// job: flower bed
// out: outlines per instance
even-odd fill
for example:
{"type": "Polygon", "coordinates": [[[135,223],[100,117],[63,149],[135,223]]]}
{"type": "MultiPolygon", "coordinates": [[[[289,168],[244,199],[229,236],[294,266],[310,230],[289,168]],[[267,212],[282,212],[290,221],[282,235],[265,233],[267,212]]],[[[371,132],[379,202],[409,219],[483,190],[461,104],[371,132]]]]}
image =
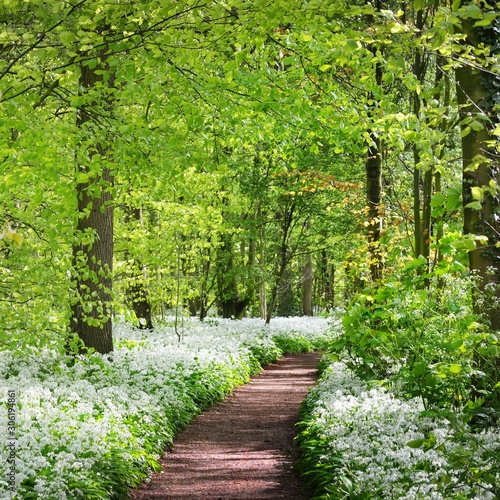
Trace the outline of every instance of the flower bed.
{"type": "Polygon", "coordinates": [[[329,341],[328,322],[320,318],[274,319],[270,327],[265,327],[261,320],[247,319],[242,321],[212,320],[204,323],[188,320],[182,327],[183,341],[179,343],[172,324],[159,327],[153,332],[136,330],[125,324],[115,325],[115,350],[112,361],[95,354],[89,357],[70,358],[51,351],[24,353],[0,352],[0,392],[4,418],[4,432],[0,433],[0,498],[5,499],[46,499],[51,500],[125,498],[128,489],[146,479],[151,469],[158,468],[158,459],[165,447],[171,445],[175,434],[204,408],[221,399],[235,387],[244,383],[260,369],[261,364],[276,360],[286,351],[300,351],[324,348],[329,341]]]}
{"type": "Polygon", "coordinates": [[[474,433],[462,423],[457,433],[458,420],[454,425],[444,418],[423,416],[424,407],[418,399],[405,400],[380,386],[371,386],[357,378],[342,362],[333,362],[326,370],[317,386],[312,389],[303,405],[298,441],[302,450],[302,458],[297,467],[308,479],[309,486],[315,489],[315,499],[342,499],[346,498],[367,499],[492,499],[497,498],[500,481],[500,436],[497,429],[474,433]]]}

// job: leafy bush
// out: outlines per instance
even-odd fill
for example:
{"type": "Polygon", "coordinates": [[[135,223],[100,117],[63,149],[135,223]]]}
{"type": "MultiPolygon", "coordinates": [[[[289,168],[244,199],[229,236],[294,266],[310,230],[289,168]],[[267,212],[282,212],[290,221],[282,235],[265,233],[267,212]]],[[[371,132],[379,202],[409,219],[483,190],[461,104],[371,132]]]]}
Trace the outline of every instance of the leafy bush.
{"type": "Polygon", "coordinates": [[[403,381],[410,397],[420,396],[426,408],[439,407],[457,408],[466,405],[480,393],[491,401],[497,400],[500,359],[500,336],[486,327],[472,311],[470,305],[470,282],[462,278],[450,278],[446,285],[427,289],[406,288],[402,282],[391,282],[381,285],[375,290],[367,289],[356,296],[343,318],[344,335],[338,337],[332,346],[332,351],[345,358],[358,375],[367,379],[384,379],[389,377],[403,381]],[[484,366],[489,361],[491,368],[488,373],[484,373],[484,366]]]}

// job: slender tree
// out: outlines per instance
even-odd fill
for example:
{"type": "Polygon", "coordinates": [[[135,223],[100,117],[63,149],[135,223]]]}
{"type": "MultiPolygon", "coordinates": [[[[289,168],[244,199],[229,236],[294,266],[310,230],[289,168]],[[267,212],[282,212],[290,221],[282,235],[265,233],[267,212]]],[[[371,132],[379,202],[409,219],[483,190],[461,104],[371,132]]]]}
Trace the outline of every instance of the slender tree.
{"type": "Polygon", "coordinates": [[[305,256],[304,260],[302,280],[302,312],[304,316],[313,316],[313,263],[312,254],[308,252],[305,256]]]}
{"type": "MultiPolygon", "coordinates": [[[[382,265],[379,243],[382,224],[382,142],[379,131],[372,126],[378,109],[378,95],[381,90],[383,71],[382,66],[377,53],[381,50],[374,39],[369,48],[373,58],[374,72],[374,88],[368,92],[367,102],[368,106],[368,115],[371,121],[370,128],[367,133],[367,155],[365,164],[366,178],[367,222],[367,234],[368,240],[371,278],[374,282],[381,277],[382,265]]],[[[380,12],[382,5],[381,0],[376,0],[375,5],[376,12],[380,12]]],[[[368,23],[372,24],[374,20],[373,16],[368,16],[368,23]]]]}

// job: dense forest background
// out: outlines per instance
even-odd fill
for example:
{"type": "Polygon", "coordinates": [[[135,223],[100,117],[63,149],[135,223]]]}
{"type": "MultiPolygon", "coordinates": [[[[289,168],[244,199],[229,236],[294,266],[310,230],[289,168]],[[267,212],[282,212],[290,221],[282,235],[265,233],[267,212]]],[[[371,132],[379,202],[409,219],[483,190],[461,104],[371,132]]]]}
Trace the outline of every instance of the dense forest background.
{"type": "Polygon", "coordinates": [[[438,310],[442,295],[451,291],[473,310],[482,336],[474,345],[486,348],[478,362],[498,371],[499,281],[498,163],[499,45],[498,4],[479,1],[349,2],[337,1],[124,1],[84,0],[78,1],[4,0],[0,8],[0,163],[2,186],[0,193],[0,341],[3,350],[56,344],[62,349],[112,351],[112,315],[121,315],[148,329],[167,312],[204,316],[213,311],[225,317],[291,315],[327,313],[354,300],[378,326],[396,294],[406,290],[422,302],[432,300],[438,310]]]}

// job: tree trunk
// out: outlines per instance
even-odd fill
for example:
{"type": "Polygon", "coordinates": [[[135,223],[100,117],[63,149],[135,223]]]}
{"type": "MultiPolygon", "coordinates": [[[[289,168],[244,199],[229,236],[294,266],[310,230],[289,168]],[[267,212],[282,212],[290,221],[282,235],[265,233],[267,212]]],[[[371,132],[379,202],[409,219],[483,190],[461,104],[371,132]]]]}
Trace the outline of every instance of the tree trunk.
{"type": "Polygon", "coordinates": [[[433,184],[434,177],[432,168],[430,168],[424,172],[423,186],[422,207],[422,255],[426,262],[424,281],[424,285],[427,289],[430,285],[429,275],[430,263],[431,231],[431,213],[432,209],[431,204],[433,184]]]}
{"type": "Polygon", "coordinates": [[[324,248],[321,252],[321,259],[318,260],[318,271],[317,275],[321,281],[318,294],[322,309],[329,311],[333,310],[335,300],[334,291],[335,265],[329,262],[327,251],[324,248]]]}
{"type": "Polygon", "coordinates": [[[250,301],[248,297],[241,298],[238,294],[238,285],[236,279],[236,275],[234,271],[234,261],[232,240],[231,235],[224,235],[219,249],[218,260],[218,289],[220,312],[223,318],[231,318],[240,319],[244,316],[246,308],[250,301]]]}
{"type": "Polygon", "coordinates": [[[259,264],[259,305],[260,319],[267,320],[267,284],[266,261],[266,246],[265,248],[266,234],[265,226],[263,223],[263,216],[261,207],[259,204],[256,210],[256,224],[260,225],[259,235],[260,253],[258,260],[259,264]]]}
{"type": "MultiPolygon", "coordinates": [[[[447,109],[450,105],[450,79],[448,74],[442,69],[445,64],[445,58],[441,56],[437,58],[436,65],[435,84],[436,92],[434,97],[437,102],[442,101],[442,106],[447,109]],[[444,93],[440,89],[440,83],[444,79],[444,93]]],[[[433,236],[437,249],[435,257],[435,265],[443,260],[442,252],[439,244],[444,235],[443,220],[444,207],[441,213],[431,220],[432,229],[436,232],[433,236]]],[[[434,184],[436,193],[442,192],[442,178],[440,170],[436,169],[434,175],[434,184]]],[[[439,127],[441,132],[445,134],[449,126],[448,119],[443,116],[439,127]]],[[[444,156],[445,149],[444,145],[445,141],[443,138],[438,145],[441,149],[436,154],[441,161],[444,156]]],[[[438,288],[442,289],[444,285],[444,281],[442,277],[438,277],[438,288]]]]}
{"type": "MultiPolygon", "coordinates": [[[[464,233],[488,237],[488,242],[477,242],[475,250],[469,252],[470,269],[478,276],[478,286],[473,298],[475,311],[479,314],[484,314],[494,330],[500,330],[500,250],[496,245],[500,240],[500,223],[497,216],[500,211],[500,201],[497,191],[490,186],[500,186],[500,169],[493,145],[497,142],[492,130],[499,124],[499,118],[493,109],[494,96],[498,91],[499,79],[494,73],[480,72],[470,65],[464,64],[456,69],[457,95],[462,126],[463,177],[464,233]],[[489,123],[484,120],[485,115],[490,119],[489,123]]],[[[473,21],[463,20],[463,31],[467,36],[467,43],[474,47],[482,43],[494,45],[496,39],[494,30],[474,28],[473,21]]]]}
{"type": "MultiPolygon", "coordinates": [[[[423,230],[421,210],[421,173],[418,167],[420,160],[420,155],[417,142],[414,142],[412,146],[414,163],[413,172],[413,204],[415,255],[417,258],[423,254],[423,230]]],[[[418,82],[421,82],[424,71],[424,67],[422,59],[422,55],[419,48],[417,47],[413,64],[413,72],[418,82]]],[[[421,104],[419,92],[415,90],[412,95],[412,106],[415,117],[419,120],[421,104]]],[[[417,37],[419,37],[423,26],[423,15],[422,10],[417,12],[416,26],[418,30],[417,37]]]]}
{"type": "Polygon", "coordinates": [[[109,353],[113,350],[112,329],[112,275],[113,253],[113,202],[112,191],[114,179],[110,165],[112,157],[103,124],[109,117],[112,111],[112,97],[111,90],[113,83],[111,75],[107,73],[109,78],[98,95],[96,88],[104,83],[104,72],[110,72],[106,57],[102,56],[95,67],[81,64],[80,86],[84,92],[83,97],[88,101],[78,110],[77,123],[82,130],[83,136],[77,156],[78,168],[76,178],[77,188],[78,220],[76,230],[77,241],[73,246],[74,292],[72,299],[72,316],[70,326],[72,331],[78,335],[87,349],[92,348],[103,354],[109,353]]]}
{"type": "Polygon", "coordinates": [[[282,283],[285,273],[287,265],[287,245],[284,237],[280,251],[280,258],[277,271],[274,276],[274,282],[272,286],[271,293],[270,301],[268,307],[267,306],[266,324],[270,324],[274,310],[276,306],[278,297],[278,292],[282,283]]]}
{"type": "Polygon", "coordinates": [[[283,213],[276,215],[276,218],[281,219],[281,242],[278,251],[278,259],[275,264],[274,281],[271,291],[271,295],[266,317],[266,324],[270,323],[273,313],[277,303],[278,293],[283,281],[288,264],[292,257],[288,244],[291,231],[292,225],[296,210],[296,206],[294,202],[284,204],[281,208],[283,213]]]}
{"type": "MultiPolygon", "coordinates": [[[[367,233],[369,254],[370,272],[372,280],[376,281],[381,277],[382,263],[379,243],[381,232],[382,208],[381,204],[382,188],[382,144],[379,134],[374,130],[369,130],[367,145],[367,156],[365,165],[366,177],[367,221],[367,233]]],[[[380,89],[382,81],[382,67],[378,60],[375,64],[375,84],[380,89]]],[[[369,92],[368,100],[374,102],[368,108],[368,117],[371,118],[375,114],[377,106],[376,98],[373,92],[369,92]]],[[[374,58],[377,58],[377,48],[373,43],[370,48],[374,58]]],[[[376,10],[381,10],[381,0],[376,0],[376,10]]]]}
{"type": "Polygon", "coordinates": [[[213,277],[211,273],[211,265],[210,254],[208,253],[201,266],[202,270],[202,280],[200,290],[199,306],[200,310],[199,315],[200,320],[203,321],[206,317],[208,313],[209,305],[209,295],[215,284],[217,277],[213,277]]]}
{"type": "MultiPolygon", "coordinates": [[[[128,276],[126,292],[127,300],[135,315],[138,321],[138,329],[153,329],[152,314],[152,310],[147,289],[145,283],[147,276],[146,267],[139,262],[126,250],[125,253],[125,260],[130,262],[126,272],[128,276]]],[[[127,230],[131,232],[135,230],[133,223],[143,224],[142,206],[137,207],[125,206],[125,220],[130,226],[127,230]]],[[[129,240],[128,245],[133,244],[129,240]]]]}
{"type": "Polygon", "coordinates": [[[266,319],[265,323],[270,324],[275,306],[276,306],[277,297],[279,282],[275,283],[274,283],[271,290],[271,294],[270,298],[269,305],[267,308],[266,315],[266,319]]]}
{"type": "Polygon", "coordinates": [[[313,263],[312,256],[309,252],[306,256],[304,266],[302,281],[302,311],[304,316],[313,316],[313,263]]]}
{"type": "MultiPolygon", "coordinates": [[[[416,141],[413,145],[414,168],[413,187],[415,257],[424,257],[426,264],[425,269],[421,271],[425,274],[424,285],[427,288],[430,284],[428,277],[431,237],[431,201],[433,182],[433,170],[429,167],[422,176],[419,165],[421,159],[418,144],[416,141]]],[[[418,82],[424,86],[427,62],[423,57],[420,47],[417,47],[413,66],[413,72],[418,82]]],[[[419,92],[415,90],[412,95],[413,101],[413,113],[417,119],[421,119],[421,100],[419,92]]],[[[424,14],[422,9],[417,12],[416,25],[418,37],[424,28],[424,14]]]]}

